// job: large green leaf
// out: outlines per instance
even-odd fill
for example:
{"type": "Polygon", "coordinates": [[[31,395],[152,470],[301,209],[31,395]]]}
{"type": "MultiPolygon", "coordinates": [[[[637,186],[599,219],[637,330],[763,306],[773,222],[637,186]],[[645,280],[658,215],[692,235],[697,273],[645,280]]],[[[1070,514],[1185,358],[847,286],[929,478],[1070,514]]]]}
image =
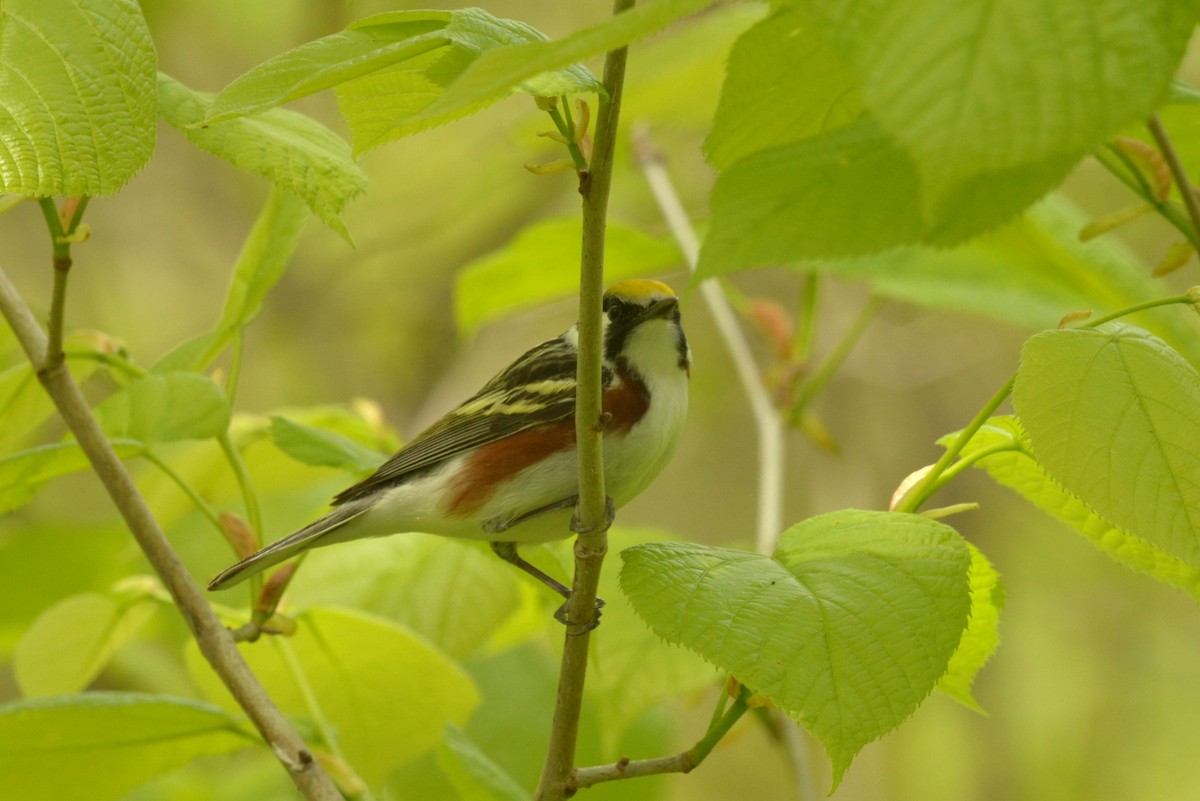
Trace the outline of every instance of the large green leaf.
{"type": "Polygon", "coordinates": [[[15,651],[13,663],[15,677],[23,694],[30,697],[74,693],[86,688],[107,663],[115,651],[134,637],[147,621],[156,607],[157,603],[143,596],[121,598],[95,593],[85,593],[66,598],[43,612],[25,633],[15,651]]]}
{"type": "Polygon", "coordinates": [[[4,775],[5,793],[14,798],[107,801],[119,798],[138,785],[169,772],[200,756],[223,753],[251,745],[258,740],[238,723],[238,718],[213,706],[171,697],[126,693],[90,693],[16,702],[0,707],[0,775],[4,775]]]}
{"type": "Polygon", "coordinates": [[[922,516],[849,510],[815,517],[784,531],[774,557],[689,544],[651,544],[622,551],[621,585],[638,612],[662,638],[689,647],[772,701],[818,736],[833,760],[835,786],[859,748],[901,724],[933,689],[963,637],[970,608],[969,569],[971,557],[964,541],[950,528],[922,516]]]}
{"type": "Polygon", "coordinates": [[[1165,343],[1145,331],[1122,324],[1107,324],[1098,328],[1050,331],[1033,336],[1024,346],[1013,399],[1031,444],[1032,453],[1053,479],[1104,519],[1172,555],[1200,566],[1200,450],[1200,374],[1165,343]]]}
{"type": "Polygon", "coordinates": [[[440,97],[412,120],[438,119],[474,106],[490,98],[507,94],[513,87],[535,78],[542,73],[560,68],[622,46],[657,31],[679,18],[699,11],[712,4],[713,0],[654,0],[617,15],[609,20],[573,33],[559,40],[532,43],[496,49],[485,53],[475,60],[440,97]]]}
{"type": "MultiPolygon", "coordinates": [[[[329,726],[323,730],[336,736],[342,753],[355,771],[373,787],[378,787],[390,771],[441,741],[446,722],[462,724],[479,700],[478,690],[461,668],[437,649],[405,629],[379,618],[345,609],[313,608],[297,616],[298,630],[293,638],[267,638],[255,644],[241,644],[244,657],[282,711],[310,720],[318,708],[329,726]]],[[[189,644],[187,657],[194,677],[208,696],[226,708],[237,709],[235,702],[199,655],[193,644],[189,644]]]]}
{"type": "MultiPolygon", "coordinates": [[[[455,315],[460,331],[470,335],[486,324],[509,314],[574,294],[578,287],[578,262],[582,223],[578,215],[543,220],[523,229],[506,245],[467,264],[458,275],[455,288],[455,315]]],[[[650,275],[665,271],[680,261],[679,250],[669,241],[655,238],[632,227],[611,223],[607,226],[605,252],[605,275],[608,280],[650,275]]]]}
{"type": "MultiPolygon", "coordinates": [[[[1167,294],[1164,283],[1151,278],[1145,264],[1113,237],[1080,243],[1079,232],[1089,218],[1063,197],[1053,194],[1013,221],[953,249],[910,247],[853,259],[799,263],[796,269],[815,270],[850,279],[866,280],[877,294],[918,305],[980,315],[1040,330],[1054,323],[1070,310],[1112,311],[1167,294]]],[[[1193,355],[1200,357],[1194,326],[1174,309],[1159,310],[1139,321],[1193,355]]]]}
{"type": "Polygon", "coordinates": [[[150,158],[155,143],[155,51],[137,0],[6,0],[0,7],[0,192],[30,196],[101,196],[115,194],[150,158]]]}
{"type": "Polygon", "coordinates": [[[290,592],[291,601],[301,607],[312,605],[338,605],[362,609],[383,616],[423,636],[453,657],[464,658],[478,652],[519,608],[518,572],[486,550],[474,545],[425,534],[403,533],[394,536],[346,543],[314,555],[294,579],[290,592]]]}
{"type": "MultiPolygon", "coordinates": [[[[912,244],[954,245],[1006,221],[1057,185],[1084,155],[1162,102],[1195,20],[1196,1],[1156,0],[1132,5],[1123,0],[1068,0],[1048,5],[1031,0],[997,0],[986,4],[939,0],[904,0],[894,3],[806,0],[796,5],[812,20],[808,25],[763,24],[746,35],[763,59],[786,53],[798,34],[823,38],[812,73],[830,78],[843,94],[813,100],[815,107],[786,142],[790,111],[775,114],[779,125],[761,122],[716,163],[725,168],[714,189],[712,226],[699,264],[702,276],[784,261],[863,255],[912,244]],[[852,115],[861,96],[864,112],[851,123],[829,130],[819,111],[845,97],[852,115]]],[[[718,115],[715,130],[741,131],[741,114],[752,114],[773,90],[751,87],[743,61],[732,61],[726,89],[740,92],[718,115]]],[[[804,88],[801,103],[808,103],[815,90],[804,88]]]]}
{"type": "Polygon", "coordinates": [[[736,160],[756,151],[808,137],[853,121],[863,110],[856,77],[837,48],[825,42],[795,10],[786,6],[742,35],[736,42],[729,57],[726,76],[712,130],[704,145],[708,161],[718,169],[725,169],[736,160]],[[788,76],[803,76],[803,80],[784,80],[788,76]]]}
{"type": "MultiPolygon", "coordinates": [[[[1013,490],[1040,509],[1069,526],[1100,550],[1122,565],[1177,587],[1200,602],[1200,569],[1129,533],[1116,527],[1054,481],[1033,457],[1027,435],[1014,417],[992,417],[972,438],[962,452],[962,457],[976,459],[975,465],[985,471],[998,483],[1013,490]]],[[[951,434],[939,441],[944,445],[957,434],[951,434]]]]}
{"type": "Polygon", "coordinates": [[[921,210],[920,184],[915,165],[882,128],[866,117],[855,122],[803,139],[755,152],[735,162],[719,176],[712,195],[712,223],[701,252],[698,274],[703,277],[759,266],[806,259],[835,258],[865,254],[920,241],[928,227],[921,210]]]}
{"type": "Polygon", "coordinates": [[[358,21],[344,31],[313,41],[271,59],[234,81],[215,98],[210,113],[210,121],[252,114],[327,88],[339,87],[339,102],[354,132],[355,150],[360,152],[385,142],[462,116],[519,90],[542,95],[598,91],[599,83],[586,69],[566,63],[554,65],[565,69],[536,70],[443,113],[430,110],[447,86],[453,84],[481,54],[494,49],[544,41],[545,36],[522,22],[496,18],[479,9],[463,9],[455,11],[405,11],[384,13],[358,21]]]}
{"type": "MultiPolygon", "coordinates": [[[[907,0],[881,5],[846,41],[862,75],[865,103],[918,163],[920,174],[936,200],[977,174],[995,173],[1049,160],[1081,158],[1117,131],[1150,113],[1165,97],[1195,24],[1198,5],[1194,0],[1056,0],[993,0],[987,3],[964,3],[957,0],[907,0]]],[[[829,13],[830,6],[855,5],[855,0],[811,3],[817,14],[829,13]]]]}
{"type": "Polygon", "coordinates": [[[182,370],[200,370],[207,366],[260,311],[267,293],[280,279],[297,244],[301,230],[308,217],[303,202],[291,192],[276,186],[272,190],[249,234],[237,261],[221,316],[213,329],[178,345],[154,364],[153,371],[160,373],[182,370]]]}
{"type": "MultiPolygon", "coordinates": [[[[385,143],[473,113],[510,93],[512,88],[481,98],[476,102],[459,106],[443,114],[427,115],[422,113],[442,95],[482,53],[500,47],[544,41],[543,34],[521,22],[496,18],[477,9],[461,9],[456,12],[444,30],[449,46],[443,50],[431,51],[339,85],[337,91],[339,105],[352,130],[356,152],[362,152],[385,143]]],[[[600,91],[599,83],[589,71],[578,65],[569,65],[564,68],[535,75],[515,86],[522,91],[539,96],[552,96],[600,91]]],[[[352,27],[360,28],[389,23],[392,19],[410,12],[395,12],[365,19],[352,27]]]]}
{"type": "Polygon", "coordinates": [[[301,198],[313,213],[345,238],[349,237],[340,216],[346,204],[365,190],[367,178],[351,155],[349,147],[341,137],[306,115],[283,109],[273,109],[251,119],[237,119],[200,126],[213,95],[192,90],[164,73],[158,73],[159,113],[169,124],[183,132],[194,144],[242,169],[260,175],[301,198]]]}
{"type": "Polygon", "coordinates": [[[208,376],[191,372],[151,373],[138,379],[100,404],[94,411],[109,436],[133,439],[145,443],[163,442],[184,439],[203,439],[217,436],[228,428],[231,413],[228,402],[220,388],[208,376]]]}

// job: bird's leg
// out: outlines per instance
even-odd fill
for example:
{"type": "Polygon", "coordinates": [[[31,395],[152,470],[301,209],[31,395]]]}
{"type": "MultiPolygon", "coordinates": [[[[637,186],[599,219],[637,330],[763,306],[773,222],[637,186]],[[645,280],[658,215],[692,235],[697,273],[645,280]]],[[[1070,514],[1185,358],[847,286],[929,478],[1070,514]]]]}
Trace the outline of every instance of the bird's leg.
{"type": "MultiPolygon", "coordinates": [[[[571,593],[570,589],[519,556],[515,542],[506,541],[490,541],[491,548],[499,557],[534,577],[569,601],[571,593]]],[[[578,504],[578,496],[570,496],[559,501],[523,514],[509,520],[490,520],[483,525],[488,534],[498,534],[526,521],[547,513],[574,507],[578,504]]],[[[595,614],[583,631],[590,631],[599,625],[601,610],[606,603],[602,598],[596,597],[595,614]]],[[[572,623],[566,617],[567,603],[565,603],[554,612],[555,619],[568,626],[572,623]]],[[[610,525],[615,516],[615,508],[611,498],[606,498],[607,523],[610,525]]],[[[572,530],[582,534],[582,528],[574,516],[571,525],[572,530]]]]}
{"type": "Polygon", "coordinates": [[[571,593],[570,589],[523,558],[518,553],[516,544],[512,542],[493,541],[489,543],[494,553],[502,559],[529,574],[545,585],[559,594],[565,599],[569,599],[571,593]]]}

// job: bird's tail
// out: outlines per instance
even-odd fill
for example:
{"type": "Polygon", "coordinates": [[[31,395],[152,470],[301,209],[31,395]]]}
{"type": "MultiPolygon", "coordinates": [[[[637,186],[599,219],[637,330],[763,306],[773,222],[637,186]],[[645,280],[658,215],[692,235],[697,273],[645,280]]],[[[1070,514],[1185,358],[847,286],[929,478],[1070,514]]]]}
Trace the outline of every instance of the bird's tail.
{"type": "Polygon", "coordinates": [[[208,583],[207,588],[211,591],[225,589],[288,559],[303,551],[341,540],[327,536],[361,515],[368,509],[370,505],[350,503],[338,507],[328,514],[305,527],[269,545],[223,571],[208,583]]]}

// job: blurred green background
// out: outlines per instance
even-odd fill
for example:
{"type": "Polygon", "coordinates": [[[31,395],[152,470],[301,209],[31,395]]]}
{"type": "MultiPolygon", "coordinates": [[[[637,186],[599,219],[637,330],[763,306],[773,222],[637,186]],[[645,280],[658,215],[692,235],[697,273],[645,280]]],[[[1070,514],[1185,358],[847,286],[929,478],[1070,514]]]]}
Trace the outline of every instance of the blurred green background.
{"type": "MultiPolygon", "coordinates": [[[[1195,767],[1200,700],[1197,610],[1188,597],[1118,567],[1078,537],[980,476],[970,473],[945,492],[940,504],[977,500],[982,508],[950,521],[993,559],[1008,589],[1000,649],[975,685],[986,718],[935,694],[902,729],[863,749],[836,796],[847,801],[1200,799],[1200,774],[1195,767]]],[[[491,324],[467,342],[457,337],[452,314],[456,270],[500,246],[529,222],[578,208],[572,175],[534,176],[521,166],[560,157],[553,143],[534,135],[549,124],[523,96],[467,120],[374,150],[361,159],[372,185],[345,213],[355,248],[312,220],[293,263],[248,335],[238,409],[250,413],[371,397],[405,438],[421,429],[526,347],[558,333],[574,320],[571,300],[491,324]]],[[[883,508],[899,479],[938,456],[935,438],[962,426],[1013,371],[1024,331],[988,321],[887,303],[814,409],[842,446],[838,456],[819,450],[797,432],[787,435],[786,521],[844,507],[883,508]]],[[[117,198],[95,201],[87,211],[93,237],[76,251],[67,327],[103,331],[121,340],[144,365],[211,323],[220,308],[231,264],[268,191],[267,184],[193,148],[178,132],[162,126],[155,159],[117,198]]],[[[655,485],[621,514],[620,523],[658,527],[697,541],[745,546],[752,540],[755,516],[755,430],[727,354],[683,270],[664,277],[683,293],[685,321],[695,356],[692,414],[678,455],[655,485]]],[[[139,559],[93,477],[84,475],[53,482],[33,504],[0,519],[0,701],[17,694],[6,662],[20,621],[77,586],[78,575],[104,588],[139,559]],[[47,560],[35,575],[6,573],[29,548],[47,560]]],[[[734,38],[764,12],[760,6],[719,7],[633,49],[623,123],[648,125],[691,214],[702,223],[713,176],[699,152],[718,98],[725,54],[734,38]]],[[[339,29],[352,19],[405,4],[298,0],[272,2],[143,0],[163,70],[196,89],[216,91],[246,69],[298,43],[339,29]]],[[[695,774],[660,781],[669,799],[792,798],[788,761],[757,727],[741,725],[695,774]]],[[[40,312],[50,297],[49,250],[37,208],[28,204],[0,218],[5,270],[40,312]]],[[[608,16],[608,2],[581,0],[571,3],[487,2],[488,12],[524,20],[554,37],[608,16]]],[[[287,496],[288,474],[257,475],[272,536],[307,518],[346,478],[330,472],[324,485],[298,504],[287,496]]],[[[665,229],[621,139],[611,218],[659,234],[665,229]]],[[[1064,193],[1094,215],[1132,204],[1133,198],[1094,165],[1083,164],[1069,180],[1064,193]]],[[[826,351],[862,306],[865,287],[831,281],[823,294],[816,348],[826,351]]],[[[775,269],[740,275],[734,281],[744,294],[795,302],[800,276],[775,269]]],[[[708,698],[660,714],[676,747],[688,747],[704,727],[708,698]]],[[[1119,234],[1152,265],[1174,237],[1155,219],[1143,218],[1119,234]]],[[[220,568],[221,550],[187,541],[201,527],[183,524],[169,532],[198,572],[220,568]]],[[[345,134],[329,93],[296,105],[345,134]]],[[[133,645],[104,677],[105,686],[122,687],[122,664],[158,656],[133,645]]],[[[828,765],[818,746],[806,743],[818,795],[828,787],[828,765]]],[[[266,769],[263,794],[278,792],[280,778],[266,769]]],[[[1174,280],[1182,288],[1196,281],[1194,263],[1174,280]]],[[[576,263],[544,266],[575,273],[576,263]]]]}

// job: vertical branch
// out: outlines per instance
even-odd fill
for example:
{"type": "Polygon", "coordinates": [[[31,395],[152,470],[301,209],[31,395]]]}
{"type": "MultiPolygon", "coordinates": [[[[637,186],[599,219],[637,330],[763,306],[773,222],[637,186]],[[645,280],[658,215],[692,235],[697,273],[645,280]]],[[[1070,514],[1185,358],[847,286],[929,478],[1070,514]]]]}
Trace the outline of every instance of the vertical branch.
{"type": "MultiPolygon", "coordinates": [[[[607,548],[608,511],[604,486],[601,413],[602,309],[605,228],[614,149],[625,74],[627,48],[621,48],[606,55],[603,83],[606,95],[599,102],[590,168],[580,174],[583,227],[581,250],[581,270],[576,415],[579,470],[579,498],[574,524],[579,533],[575,545],[575,572],[572,592],[566,607],[568,624],[563,651],[553,721],[546,759],[535,797],[536,801],[556,801],[567,797],[573,770],[589,643],[601,567],[607,548]]],[[[633,7],[633,0],[614,0],[614,16],[633,7]]]]}
{"type": "MultiPolygon", "coordinates": [[[[782,421],[766,389],[751,348],[738,323],[737,316],[717,280],[709,279],[700,284],[700,289],[732,358],[744,391],[751,407],[758,432],[759,455],[758,512],[756,531],[756,546],[759,553],[772,554],[782,527],[784,450],[782,421]]],[[[664,217],[692,272],[698,263],[699,243],[696,234],[667,173],[661,155],[643,130],[634,141],[635,156],[664,217]]]]}

